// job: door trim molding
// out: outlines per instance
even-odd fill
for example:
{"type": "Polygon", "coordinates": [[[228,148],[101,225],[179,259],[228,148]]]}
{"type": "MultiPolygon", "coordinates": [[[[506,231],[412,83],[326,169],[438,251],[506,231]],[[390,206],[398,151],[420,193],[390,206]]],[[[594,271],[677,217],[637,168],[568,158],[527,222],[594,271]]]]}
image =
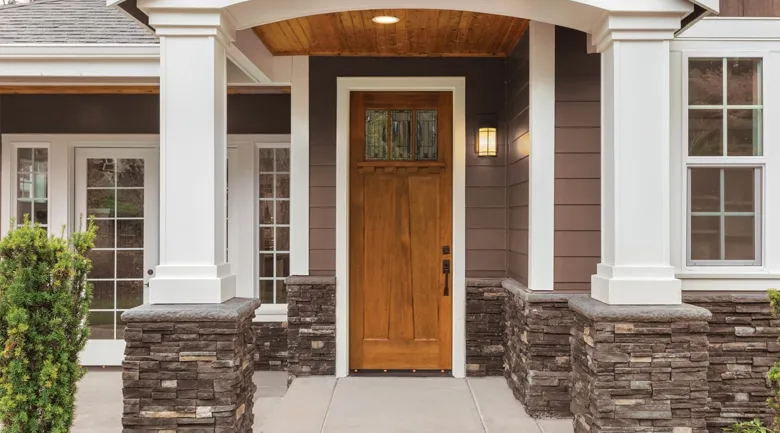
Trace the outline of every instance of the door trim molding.
{"type": "Polygon", "coordinates": [[[465,220],[466,128],[465,93],[466,77],[337,77],[336,155],[337,175],[336,202],[336,377],[347,377],[349,367],[349,144],[350,92],[355,91],[447,91],[453,93],[453,152],[452,157],[453,177],[452,204],[453,208],[452,303],[452,375],[459,378],[465,377],[466,350],[465,337],[465,239],[466,235],[465,220]]]}

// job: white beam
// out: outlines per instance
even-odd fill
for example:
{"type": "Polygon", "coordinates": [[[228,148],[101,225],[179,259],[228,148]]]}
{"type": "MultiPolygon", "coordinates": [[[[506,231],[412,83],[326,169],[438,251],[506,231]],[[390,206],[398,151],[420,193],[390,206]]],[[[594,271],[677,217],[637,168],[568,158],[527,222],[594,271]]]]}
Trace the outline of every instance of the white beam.
{"type": "Polygon", "coordinates": [[[228,52],[228,57],[249,76],[253,78],[260,84],[279,84],[290,85],[292,77],[292,57],[288,56],[276,57],[268,50],[252,29],[246,29],[237,32],[235,42],[228,52]]]}

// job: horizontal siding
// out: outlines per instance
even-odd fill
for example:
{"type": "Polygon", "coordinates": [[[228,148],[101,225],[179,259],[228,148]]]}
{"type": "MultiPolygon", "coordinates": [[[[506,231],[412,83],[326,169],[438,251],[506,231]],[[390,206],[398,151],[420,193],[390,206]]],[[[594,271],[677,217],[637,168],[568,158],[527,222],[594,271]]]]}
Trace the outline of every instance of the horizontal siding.
{"type": "Polygon", "coordinates": [[[780,16],[780,0],[720,0],[720,11],[719,16],[728,17],[776,17],[780,16]]]}
{"type": "Polygon", "coordinates": [[[598,55],[588,55],[585,50],[585,34],[573,30],[558,28],[556,35],[556,126],[555,189],[554,290],[585,291],[590,290],[590,278],[596,271],[596,265],[600,260],[600,68],[598,55]]]}

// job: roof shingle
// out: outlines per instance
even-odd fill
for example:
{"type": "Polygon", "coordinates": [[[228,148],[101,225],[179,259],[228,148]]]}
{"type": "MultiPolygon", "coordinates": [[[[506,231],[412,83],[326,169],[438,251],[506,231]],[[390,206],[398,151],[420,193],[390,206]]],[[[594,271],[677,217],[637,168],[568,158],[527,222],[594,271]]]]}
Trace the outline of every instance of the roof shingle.
{"type": "Polygon", "coordinates": [[[39,0],[31,3],[23,3],[14,5],[0,6],[0,44],[29,43],[52,44],[157,44],[158,40],[153,32],[117,8],[106,6],[105,0],[39,0]]]}

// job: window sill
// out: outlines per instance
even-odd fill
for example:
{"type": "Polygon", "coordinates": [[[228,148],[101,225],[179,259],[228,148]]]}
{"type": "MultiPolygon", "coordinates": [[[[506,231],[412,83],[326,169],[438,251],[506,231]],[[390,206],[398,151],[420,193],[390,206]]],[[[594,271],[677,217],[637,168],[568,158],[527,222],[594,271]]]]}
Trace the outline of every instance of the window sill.
{"type": "Polygon", "coordinates": [[[282,322],[287,321],[287,304],[265,304],[256,310],[256,315],[253,321],[256,322],[282,322]]]}

